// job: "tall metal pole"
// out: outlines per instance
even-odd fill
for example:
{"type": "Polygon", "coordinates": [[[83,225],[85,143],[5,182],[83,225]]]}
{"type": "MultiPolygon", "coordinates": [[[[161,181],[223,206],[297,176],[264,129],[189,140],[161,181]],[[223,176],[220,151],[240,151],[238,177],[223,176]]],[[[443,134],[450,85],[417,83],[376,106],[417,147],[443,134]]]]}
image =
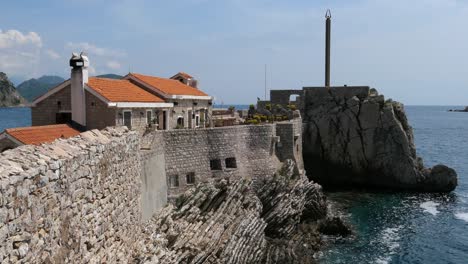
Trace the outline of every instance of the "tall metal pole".
{"type": "Polygon", "coordinates": [[[264,93],[265,91],[264,98],[265,102],[267,99],[267,64],[265,64],[264,75],[264,93]]]}
{"type": "Polygon", "coordinates": [[[330,57],[331,47],[330,49],[331,41],[331,11],[328,9],[325,16],[326,18],[326,36],[325,61],[325,87],[330,87],[330,57]]]}

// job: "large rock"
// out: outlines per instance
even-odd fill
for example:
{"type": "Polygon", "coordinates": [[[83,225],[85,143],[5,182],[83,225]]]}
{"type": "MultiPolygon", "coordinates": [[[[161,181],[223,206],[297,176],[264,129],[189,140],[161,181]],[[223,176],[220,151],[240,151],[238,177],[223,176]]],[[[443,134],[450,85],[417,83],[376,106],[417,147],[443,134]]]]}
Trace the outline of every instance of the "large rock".
{"type": "Polygon", "coordinates": [[[5,107],[16,106],[25,104],[25,100],[24,99],[17,91],[13,84],[8,78],[6,74],[2,72],[0,72],[0,107],[5,107]]]}
{"type": "Polygon", "coordinates": [[[196,188],[189,190],[177,201],[175,206],[170,205],[154,216],[144,230],[145,236],[134,255],[136,262],[147,263],[311,263],[321,244],[320,236],[317,230],[318,220],[327,216],[327,205],[320,186],[309,181],[305,176],[293,172],[298,170],[291,161],[287,161],[281,171],[273,177],[262,179],[260,183],[245,179],[229,182],[224,180],[216,183],[199,184],[196,188]]]}
{"type": "Polygon", "coordinates": [[[366,87],[336,87],[331,89],[319,88],[305,89],[304,112],[304,158],[306,169],[310,178],[315,180],[327,187],[372,187],[424,191],[445,192],[453,190],[457,184],[457,176],[454,170],[443,166],[437,166],[432,169],[425,169],[421,158],[417,156],[414,144],[412,127],[408,124],[403,104],[390,100],[386,100],[373,89],[366,87]]]}

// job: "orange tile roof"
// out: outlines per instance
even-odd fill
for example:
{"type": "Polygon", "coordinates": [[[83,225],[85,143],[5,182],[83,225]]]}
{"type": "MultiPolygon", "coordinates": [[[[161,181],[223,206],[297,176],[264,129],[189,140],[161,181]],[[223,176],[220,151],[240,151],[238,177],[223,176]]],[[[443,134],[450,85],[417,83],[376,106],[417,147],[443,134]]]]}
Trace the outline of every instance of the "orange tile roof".
{"type": "Polygon", "coordinates": [[[171,95],[180,95],[203,96],[208,96],[207,94],[198,89],[184,84],[179,81],[175,80],[156,77],[139,74],[135,73],[131,73],[130,75],[149,85],[166,94],[171,95]]]}
{"type": "Polygon", "coordinates": [[[67,138],[79,135],[80,132],[66,124],[57,124],[59,125],[36,126],[16,128],[6,129],[5,132],[16,139],[24,144],[30,144],[39,145],[43,143],[51,142],[59,138],[67,138]]]}
{"type": "Polygon", "coordinates": [[[157,103],[164,102],[164,100],[151,93],[146,91],[142,88],[139,87],[128,80],[118,80],[114,79],[100,78],[93,77],[89,79],[87,85],[99,94],[111,102],[151,102],[157,103]]]}

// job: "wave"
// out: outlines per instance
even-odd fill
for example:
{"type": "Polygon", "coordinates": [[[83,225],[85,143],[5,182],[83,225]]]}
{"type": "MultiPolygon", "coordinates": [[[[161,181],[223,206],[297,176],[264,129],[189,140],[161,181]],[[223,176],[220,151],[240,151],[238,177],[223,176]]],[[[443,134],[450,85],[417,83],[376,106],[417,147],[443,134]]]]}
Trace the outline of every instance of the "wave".
{"type": "Polygon", "coordinates": [[[396,251],[400,246],[399,242],[400,238],[399,232],[404,227],[401,225],[396,227],[391,228],[391,227],[384,229],[378,237],[379,243],[383,243],[382,248],[383,251],[385,251],[385,256],[377,257],[379,258],[375,259],[373,263],[378,264],[385,264],[389,263],[392,259],[392,257],[396,252],[396,251]]]}
{"type": "Polygon", "coordinates": [[[454,215],[457,219],[462,220],[466,222],[468,222],[468,213],[466,212],[457,212],[459,213],[455,213],[454,215]]]}
{"type": "Polygon", "coordinates": [[[435,216],[440,212],[437,210],[437,206],[441,204],[431,201],[427,201],[420,204],[420,208],[424,209],[424,212],[427,212],[435,216]]]}

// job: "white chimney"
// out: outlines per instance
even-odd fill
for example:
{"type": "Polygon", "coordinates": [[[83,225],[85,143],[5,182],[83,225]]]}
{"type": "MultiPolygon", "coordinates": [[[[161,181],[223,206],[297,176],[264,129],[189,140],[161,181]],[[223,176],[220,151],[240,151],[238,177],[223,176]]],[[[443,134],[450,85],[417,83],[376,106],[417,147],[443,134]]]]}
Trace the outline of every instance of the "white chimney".
{"type": "Polygon", "coordinates": [[[73,53],[69,63],[72,68],[71,73],[71,101],[72,121],[84,127],[86,126],[86,115],[85,92],[85,85],[88,81],[88,74],[89,60],[86,54],[82,52],[81,54],[73,53]]]}

